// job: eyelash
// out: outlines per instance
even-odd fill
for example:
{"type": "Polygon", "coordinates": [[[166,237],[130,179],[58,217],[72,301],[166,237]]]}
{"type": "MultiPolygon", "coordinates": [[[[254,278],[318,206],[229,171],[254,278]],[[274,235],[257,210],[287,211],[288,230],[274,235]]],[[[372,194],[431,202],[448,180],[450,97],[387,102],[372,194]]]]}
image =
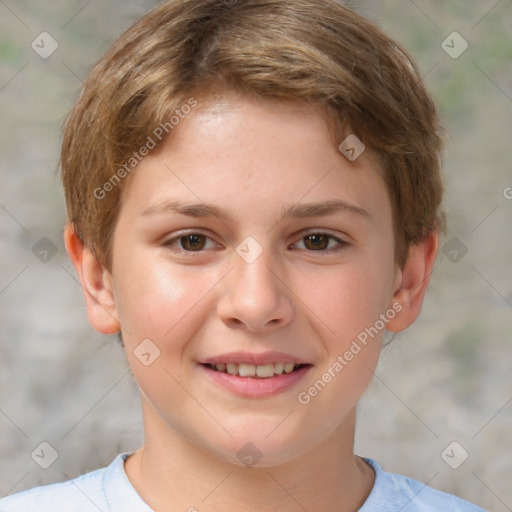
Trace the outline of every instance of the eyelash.
{"type": "MultiPolygon", "coordinates": [[[[176,253],[185,254],[189,257],[197,257],[207,249],[203,249],[196,251],[192,251],[180,248],[172,247],[176,242],[179,243],[181,239],[190,236],[195,235],[204,237],[209,240],[213,241],[210,237],[202,233],[194,231],[180,234],[163,242],[162,246],[176,253]]],[[[313,250],[307,249],[300,249],[312,253],[331,254],[331,253],[340,251],[346,248],[351,244],[335,236],[325,232],[319,231],[315,231],[304,234],[299,241],[302,242],[306,237],[314,235],[325,235],[329,238],[328,247],[333,239],[335,241],[339,244],[333,248],[313,250]]]]}

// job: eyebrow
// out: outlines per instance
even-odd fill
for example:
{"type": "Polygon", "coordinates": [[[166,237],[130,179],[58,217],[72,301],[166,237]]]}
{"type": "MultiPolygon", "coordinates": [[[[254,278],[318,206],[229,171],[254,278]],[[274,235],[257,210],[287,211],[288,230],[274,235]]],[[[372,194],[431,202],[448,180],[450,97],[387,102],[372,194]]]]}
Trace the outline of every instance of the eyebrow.
{"type": "Polygon", "coordinates": [[[345,211],[354,214],[370,219],[369,213],[363,208],[345,201],[343,200],[328,200],[323,202],[297,203],[287,208],[284,208],[282,212],[282,218],[289,218],[322,217],[345,211]]]}
{"type": "MultiPolygon", "coordinates": [[[[370,219],[369,213],[364,209],[358,206],[338,199],[319,202],[301,203],[296,203],[282,209],[281,218],[297,218],[320,217],[331,215],[340,212],[346,212],[370,219]]],[[[148,207],[142,211],[141,215],[145,217],[157,214],[170,213],[176,213],[182,215],[199,218],[211,216],[215,216],[222,220],[228,220],[232,217],[227,210],[212,204],[202,202],[200,203],[185,203],[181,201],[165,201],[148,207]]]]}

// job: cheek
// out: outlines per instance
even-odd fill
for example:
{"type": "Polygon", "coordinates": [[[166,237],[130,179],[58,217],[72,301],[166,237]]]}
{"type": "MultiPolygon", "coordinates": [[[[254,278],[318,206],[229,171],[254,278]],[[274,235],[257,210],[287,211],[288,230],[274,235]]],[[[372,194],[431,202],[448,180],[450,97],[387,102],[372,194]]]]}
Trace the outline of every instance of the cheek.
{"type": "Polygon", "coordinates": [[[356,337],[364,329],[373,325],[385,311],[388,306],[391,293],[391,277],[384,279],[383,275],[389,274],[389,270],[376,263],[362,262],[357,264],[340,266],[334,271],[328,269],[303,283],[298,295],[317,317],[324,326],[327,338],[332,339],[334,343],[341,343],[345,344],[356,337]]]}
{"type": "Polygon", "coordinates": [[[159,346],[163,354],[167,354],[174,359],[181,353],[188,340],[192,338],[202,327],[215,309],[211,302],[213,295],[212,291],[222,276],[220,269],[205,269],[201,271],[197,267],[173,264],[161,254],[140,251],[133,253],[118,265],[118,284],[116,288],[119,299],[118,312],[121,323],[127,332],[125,343],[128,347],[134,347],[144,339],[149,338],[159,346]]]}
{"type": "Polygon", "coordinates": [[[118,292],[121,299],[117,306],[123,328],[123,338],[129,364],[142,393],[160,410],[172,406],[183,408],[187,407],[187,396],[176,381],[183,381],[182,372],[186,372],[183,356],[183,352],[187,341],[202,323],[202,310],[197,306],[205,292],[205,283],[200,274],[177,268],[164,259],[147,253],[134,251],[131,255],[118,265],[118,292]]]}
{"type": "Polygon", "coordinates": [[[309,382],[301,403],[310,402],[316,407],[324,408],[329,411],[329,419],[325,425],[325,429],[335,428],[343,419],[350,409],[354,407],[371,380],[380,356],[382,339],[385,331],[385,325],[379,317],[386,312],[389,299],[390,279],[384,280],[382,276],[385,269],[377,265],[371,265],[367,264],[342,266],[334,273],[327,274],[316,282],[320,283],[309,296],[307,303],[320,318],[326,334],[323,338],[326,357],[317,375],[309,382]],[[316,396],[322,395],[321,399],[317,401],[316,396]]]}
{"type": "Polygon", "coordinates": [[[197,300],[197,288],[194,284],[194,277],[178,271],[157,258],[151,258],[143,254],[132,253],[129,258],[125,258],[117,267],[118,273],[116,291],[119,318],[128,332],[136,332],[138,336],[160,339],[185,315],[186,311],[192,307],[192,303],[197,300]]]}

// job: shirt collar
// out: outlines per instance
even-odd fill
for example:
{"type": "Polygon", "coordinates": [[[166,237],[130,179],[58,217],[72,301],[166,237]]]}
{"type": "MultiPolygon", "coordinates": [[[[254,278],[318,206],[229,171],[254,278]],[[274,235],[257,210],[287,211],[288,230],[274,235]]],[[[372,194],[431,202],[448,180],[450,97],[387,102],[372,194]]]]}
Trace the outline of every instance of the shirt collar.
{"type": "Polygon", "coordinates": [[[124,463],[127,458],[135,452],[126,452],[118,455],[107,468],[103,480],[103,489],[110,512],[154,512],[141,498],[129,480],[124,468],[124,463]]]}
{"type": "MultiPolygon", "coordinates": [[[[103,489],[109,508],[109,512],[154,512],[141,498],[129,480],[124,468],[124,461],[135,452],[126,452],[118,455],[108,467],[103,480],[103,489]]],[[[384,477],[383,470],[377,462],[364,456],[363,460],[375,471],[375,480],[374,485],[368,497],[359,512],[364,512],[367,510],[380,510],[379,505],[381,502],[381,491],[384,477]]]]}

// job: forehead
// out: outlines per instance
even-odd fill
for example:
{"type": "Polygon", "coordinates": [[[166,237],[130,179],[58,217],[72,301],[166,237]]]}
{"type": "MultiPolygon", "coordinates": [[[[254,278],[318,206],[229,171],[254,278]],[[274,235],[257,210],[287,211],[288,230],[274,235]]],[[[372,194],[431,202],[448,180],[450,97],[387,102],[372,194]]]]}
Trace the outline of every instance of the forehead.
{"type": "MultiPolygon", "coordinates": [[[[190,115],[185,117],[170,138],[168,147],[172,144],[174,154],[185,153],[190,156],[191,148],[199,144],[201,148],[207,149],[209,158],[216,154],[219,158],[228,157],[232,158],[239,157],[247,159],[247,166],[259,159],[262,163],[286,153],[288,161],[299,160],[307,154],[321,163],[329,161],[331,157],[325,151],[329,141],[329,135],[326,123],[315,108],[305,102],[271,100],[245,96],[234,93],[214,96],[200,101],[198,106],[190,115]],[[320,141],[322,146],[315,150],[320,141]]],[[[196,158],[202,158],[197,153],[196,158]]]]}
{"type": "Polygon", "coordinates": [[[162,146],[143,160],[132,175],[126,198],[142,212],[169,199],[184,199],[195,202],[220,203],[225,209],[246,206],[248,201],[279,209],[286,203],[340,199],[356,204],[369,212],[378,209],[387,198],[384,184],[372,157],[367,151],[351,163],[334,145],[325,119],[318,110],[307,103],[257,99],[238,95],[223,95],[201,100],[196,108],[182,119],[162,146]]]}

